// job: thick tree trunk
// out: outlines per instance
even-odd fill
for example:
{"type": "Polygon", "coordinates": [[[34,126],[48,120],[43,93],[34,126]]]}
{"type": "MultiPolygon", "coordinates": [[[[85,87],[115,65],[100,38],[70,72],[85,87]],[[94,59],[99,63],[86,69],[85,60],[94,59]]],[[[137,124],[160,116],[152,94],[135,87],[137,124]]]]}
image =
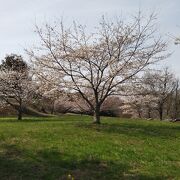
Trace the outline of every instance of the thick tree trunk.
{"type": "Polygon", "coordinates": [[[21,105],[18,109],[18,120],[22,120],[22,108],[21,105]]]}
{"type": "Polygon", "coordinates": [[[161,110],[159,114],[160,114],[160,119],[162,122],[163,118],[163,114],[161,110]]]}
{"type": "Polygon", "coordinates": [[[99,106],[95,108],[94,113],[93,119],[93,123],[98,124],[100,124],[100,107],[99,106]]]}
{"type": "Polygon", "coordinates": [[[159,111],[159,115],[161,122],[163,119],[163,107],[160,107],[159,111]]]}
{"type": "Polygon", "coordinates": [[[20,109],[18,112],[18,120],[22,120],[22,111],[20,109]]]}
{"type": "Polygon", "coordinates": [[[159,114],[159,118],[162,122],[163,118],[164,106],[164,103],[163,102],[159,102],[158,106],[158,110],[157,108],[159,114]]]}

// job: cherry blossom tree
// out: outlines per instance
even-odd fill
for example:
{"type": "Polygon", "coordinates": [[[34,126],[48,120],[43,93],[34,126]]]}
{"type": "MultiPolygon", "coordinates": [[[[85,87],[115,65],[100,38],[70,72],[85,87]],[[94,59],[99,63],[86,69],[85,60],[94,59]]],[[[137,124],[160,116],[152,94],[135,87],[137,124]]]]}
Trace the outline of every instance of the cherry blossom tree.
{"type": "Polygon", "coordinates": [[[154,95],[150,94],[147,94],[144,90],[140,93],[142,94],[134,95],[130,96],[125,99],[125,103],[124,104],[126,107],[126,111],[128,110],[130,114],[131,114],[136,117],[142,118],[146,117],[147,118],[152,118],[152,113],[157,107],[157,103],[156,105],[157,99],[154,95]]]}
{"type": "Polygon", "coordinates": [[[165,69],[153,72],[149,72],[145,74],[144,79],[144,84],[146,91],[146,93],[153,95],[155,98],[156,96],[156,106],[158,113],[159,111],[159,116],[160,120],[163,120],[163,117],[165,105],[169,97],[173,92],[175,89],[175,84],[176,80],[174,76],[168,69],[169,68],[163,68],[165,69]]]}
{"type": "Polygon", "coordinates": [[[117,18],[115,21],[110,21],[103,17],[99,24],[92,33],[87,32],[85,26],[74,24],[73,27],[67,28],[62,22],[58,23],[54,26],[47,24],[41,28],[37,26],[36,31],[41,41],[40,46],[27,51],[37,68],[44,72],[47,81],[52,72],[60,81],[58,85],[67,91],[74,92],[78,92],[80,95],[92,109],[94,114],[94,123],[100,124],[100,110],[103,103],[109,96],[115,95],[119,95],[122,90],[122,86],[136,76],[150,65],[155,63],[165,58],[164,52],[167,46],[166,42],[163,41],[161,37],[157,36],[155,24],[156,17],[153,14],[146,18],[139,13],[136,17],[134,17],[128,22],[126,22],[117,18]],[[86,94],[87,88],[88,90],[88,94],[86,94]]]}
{"type": "Polygon", "coordinates": [[[3,101],[5,103],[11,106],[18,111],[18,120],[22,120],[23,107],[25,103],[25,102],[29,101],[30,96],[33,91],[32,80],[30,76],[28,66],[26,62],[21,58],[23,57],[13,54],[5,57],[5,61],[4,59],[0,67],[0,97],[3,101]]]}

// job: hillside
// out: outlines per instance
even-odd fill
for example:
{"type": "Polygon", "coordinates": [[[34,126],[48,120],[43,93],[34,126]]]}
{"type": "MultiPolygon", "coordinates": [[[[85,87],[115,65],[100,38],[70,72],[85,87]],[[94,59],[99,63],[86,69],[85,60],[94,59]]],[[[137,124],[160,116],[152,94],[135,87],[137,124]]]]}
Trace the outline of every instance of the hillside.
{"type": "Polygon", "coordinates": [[[27,118],[22,121],[18,121],[14,118],[0,118],[0,179],[14,179],[67,179],[88,180],[101,179],[103,180],[124,179],[179,179],[180,177],[180,124],[167,122],[151,121],[111,118],[103,118],[101,125],[92,125],[90,116],[68,115],[60,117],[45,118],[27,118]]]}

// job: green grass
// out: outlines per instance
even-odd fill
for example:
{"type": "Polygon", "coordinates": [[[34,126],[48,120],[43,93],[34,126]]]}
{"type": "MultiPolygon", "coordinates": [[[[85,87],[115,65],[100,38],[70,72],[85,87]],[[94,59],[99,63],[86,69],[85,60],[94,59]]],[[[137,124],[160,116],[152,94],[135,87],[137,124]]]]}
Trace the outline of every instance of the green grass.
{"type": "Polygon", "coordinates": [[[68,115],[57,118],[27,118],[20,122],[12,118],[0,118],[0,180],[6,179],[10,180],[21,179],[40,179],[47,180],[62,179],[92,180],[96,179],[109,180],[118,179],[180,179],[180,124],[176,123],[152,121],[132,120],[113,118],[103,118],[101,126],[91,124],[91,117],[74,115],[68,115]]]}

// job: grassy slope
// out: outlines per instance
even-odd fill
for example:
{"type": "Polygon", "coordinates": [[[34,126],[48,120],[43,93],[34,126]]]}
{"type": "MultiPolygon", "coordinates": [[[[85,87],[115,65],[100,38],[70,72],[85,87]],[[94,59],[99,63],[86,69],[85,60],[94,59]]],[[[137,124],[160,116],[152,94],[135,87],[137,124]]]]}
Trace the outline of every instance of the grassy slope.
{"type": "Polygon", "coordinates": [[[20,123],[14,119],[0,119],[0,179],[68,179],[69,173],[76,179],[88,180],[93,179],[105,179],[109,180],[118,179],[180,179],[180,174],[179,170],[180,166],[180,124],[176,123],[160,122],[154,122],[127,120],[122,120],[114,118],[104,118],[102,125],[98,126],[90,124],[90,117],[86,116],[74,116],[71,115],[58,118],[41,118],[27,119],[20,123]]]}

